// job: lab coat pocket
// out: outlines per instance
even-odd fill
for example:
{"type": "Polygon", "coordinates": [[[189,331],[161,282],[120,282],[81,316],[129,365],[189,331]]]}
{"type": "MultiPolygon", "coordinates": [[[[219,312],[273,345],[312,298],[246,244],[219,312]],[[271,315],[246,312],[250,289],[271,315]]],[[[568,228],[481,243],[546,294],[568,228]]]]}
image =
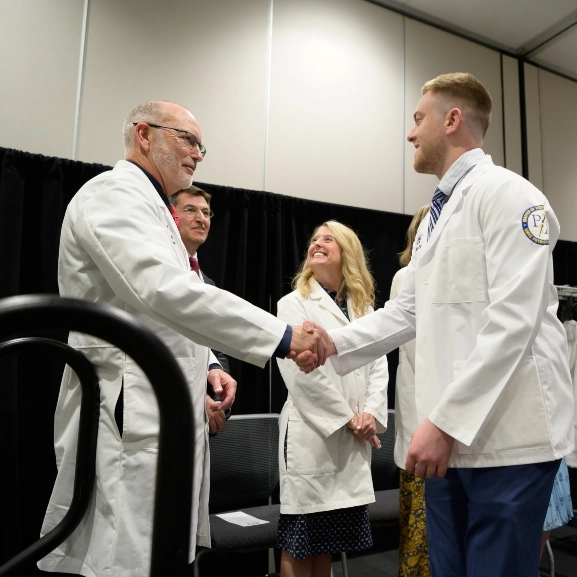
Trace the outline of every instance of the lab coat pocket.
{"type": "Polygon", "coordinates": [[[336,471],[338,464],[338,431],[329,436],[325,437],[313,427],[311,423],[290,415],[289,420],[287,434],[287,473],[303,475],[325,473],[330,473],[336,471]]]}
{"type": "Polygon", "coordinates": [[[156,448],[158,444],[159,417],[157,400],[150,383],[138,365],[133,360],[125,360],[122,367],[123,393],[124,406],[123,415],[123,428],[122,441],[125,449],[133,449],[156,448]]]}
{"type": "Polygon", "coordinates": [[[431,302],[436,304],[447,303],[481,302],[485,300],[485,279],[483,242],[480,237],[472,237],[448,240],[438,247],[435,253],[435,278],[431,282],[431,302]]]}
{"type": "MultiPolygon", "coordinates": [[[[458,451],[462,454],[477,454],[529,450],[539,447],[547,447],[550,443],[549,439],[548,422],[535,357],[526,357],[519,367],[516,374],[510,381],[502,392],[489,415],[472,444],[468,446],[458,443],[458,451]]],[[[455,377],[464,362],[454,363],[454,369],[455,377]]]]}

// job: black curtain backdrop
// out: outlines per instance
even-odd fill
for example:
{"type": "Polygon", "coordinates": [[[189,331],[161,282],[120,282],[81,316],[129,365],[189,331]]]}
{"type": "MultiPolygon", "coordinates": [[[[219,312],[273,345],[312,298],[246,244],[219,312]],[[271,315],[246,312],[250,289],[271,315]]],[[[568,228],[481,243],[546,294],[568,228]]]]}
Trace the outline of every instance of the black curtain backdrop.
{"type": "MultiPolygon", "coordinates": [[[[213,195],[212,208],[215,213],[208,240],[199,251],[200,265],[218,285],[275,314],[277,300],[289,292],[291,279],[304,256],[312,230],[325,220],[335,219],[355,229],[368,253],[377,288],[377,306],[381,306],[388,297],[392,277],[398,268],[397,253],[402,250],[410,216],[306,200],[270,193],[197,183],[213,195]]],[[[63,368],[61,364],[47,357],[21,357],[0,360],[0,452],[2,459],[0,478],[0,564],[37,539],[56,473],[53,446],[53,415],[63,368]]],[[[61,224],[68,201],[86,181],[110,167],[67,160],[0,148],[0,298],[27,293],[57,293],[57,259],[61,224]]],[[[231,371],[240,384],[234,413],[279,412],[284,402],[286,392],[274,361],[262,370],[231,358],[231,371]],[[269,392],[269,373],[273,378],[269,392]]],[[[560,241],[554,251],[555,283],[577,285],[577,243],[560,241]]],[[[391,379],[389,398],[392,407],[397,354],[391,354],[389,360],[391,379]]],[[[66,335],[44,330],[41,335],[66,340],[66,335]]],[[[34,567],[25,575],[44,575],[34,567]]]]}

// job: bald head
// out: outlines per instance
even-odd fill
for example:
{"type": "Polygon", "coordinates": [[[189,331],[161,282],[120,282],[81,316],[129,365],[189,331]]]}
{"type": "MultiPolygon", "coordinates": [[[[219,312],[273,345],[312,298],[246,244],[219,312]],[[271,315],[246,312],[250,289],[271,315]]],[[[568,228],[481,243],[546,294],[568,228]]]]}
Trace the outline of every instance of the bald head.
{"type": "Polygon", "coordinates": [[[162,125],[170,124],[171,120],[178,114],[181,116],[184,114],[194,120],[192,113],[183,106],[169,101],[159,100],[153,100],[138,104],[129,114],[126,118],[123,127],[123,140],[126,155],[135,148],[136,144],[135,131],[135,123],[144,122],[149,124],[162,125]]]}
{"type": "Polygon", "coordinates": [[[130,160],[145,170],[159,182],[164,192],[168,196],[179,190],[190,187],[197,164],[201,162],[206,151],[202,143],[202,135],[199,125],[190,111],[181,105],[171,102],[159,100],[141,103],[132,110],[124,122],[123,134],[126,160],[130,160]]]}

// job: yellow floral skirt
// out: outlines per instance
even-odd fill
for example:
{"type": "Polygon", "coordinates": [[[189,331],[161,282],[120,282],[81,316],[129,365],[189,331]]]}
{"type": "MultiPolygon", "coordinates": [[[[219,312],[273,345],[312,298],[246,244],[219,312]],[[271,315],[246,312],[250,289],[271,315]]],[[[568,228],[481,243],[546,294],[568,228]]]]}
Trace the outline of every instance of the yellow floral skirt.
{"type": "Polygon", "coordinates": [[[400,532],[399,555],[399,577],[430,577],[427,539],[425,505],[424,493],[425,487],[424,480],[416,477],[401,468],[400,473],[400,532]]]}

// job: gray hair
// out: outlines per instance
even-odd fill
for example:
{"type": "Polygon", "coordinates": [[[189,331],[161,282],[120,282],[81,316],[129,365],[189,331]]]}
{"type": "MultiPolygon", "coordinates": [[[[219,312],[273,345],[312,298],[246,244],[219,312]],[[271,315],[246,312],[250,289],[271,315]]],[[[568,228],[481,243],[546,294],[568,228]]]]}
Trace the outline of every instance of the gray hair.
{"type": "Polygon", "coordinates": [[[162,101],[155,100],[153,101],[147,101],[137,105],[129,114],[126,118],[123,127],[123,141],[126,154],[134,148],[135,144],[135,132],[133,123],[138,122],[145,122],[153,124],[162,124],[164,116],[162,108],[162,101]]]}

